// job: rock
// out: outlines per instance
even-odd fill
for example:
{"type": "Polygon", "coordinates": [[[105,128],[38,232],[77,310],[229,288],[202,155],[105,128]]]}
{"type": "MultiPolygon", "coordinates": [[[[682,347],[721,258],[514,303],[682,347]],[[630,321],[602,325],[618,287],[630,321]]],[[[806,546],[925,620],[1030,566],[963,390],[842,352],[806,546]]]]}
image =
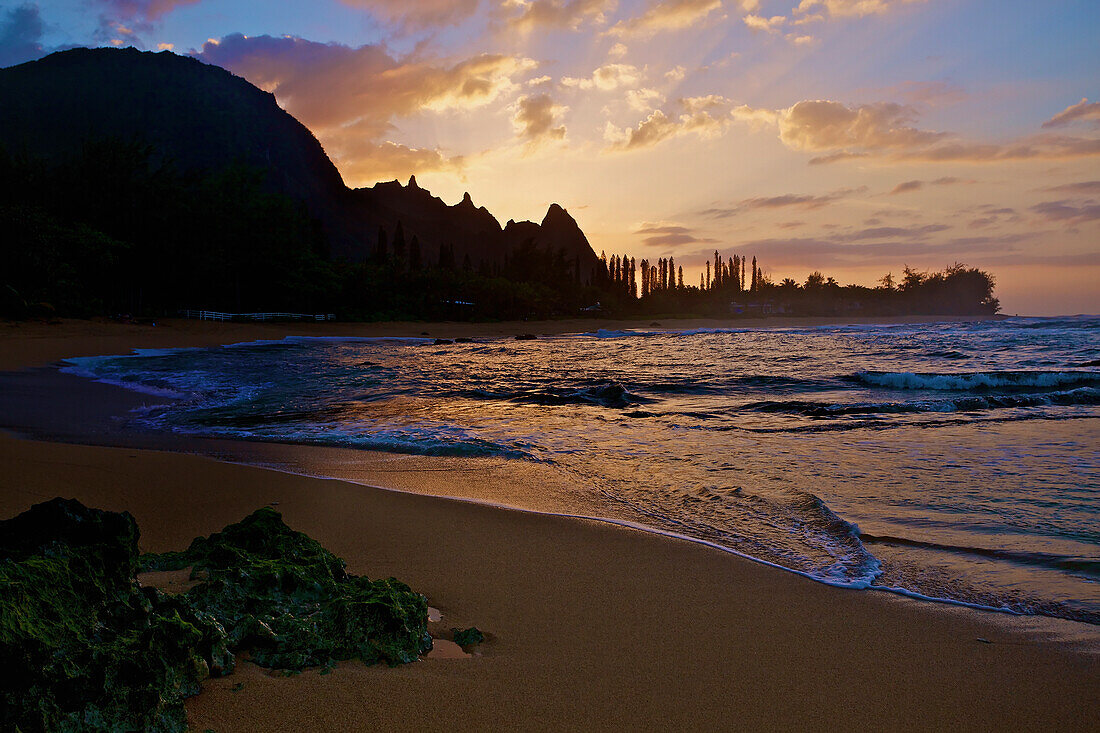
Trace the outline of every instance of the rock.
{"type": "Polygon", "coordinates": [[[533,340],[537,339],[537,336],[533,334],[528,333],[526,334],[519,334],[515,335],[514,340],[533,340]]]}
{"type": "Polygon", "coordinates": [[[438,338],[434,340],[434,345],[450,345],[455,343],[455,340],[438,338]]]}
{"type": "Polygon", "coordinates": [[[0,686],[0,721],[21,730],[66,730],[87,729],[183,731],[186,726],[183,699],[198,692],[203,678],[232,670],[234,659],[225,644],[225,631],[210,617],[153,590],[140,588],[136,582],[138,528],[130,515],[85,508],[79,501],[58,499],[36,505],[16,518],[0,522],[0,686]]]}
{"type": "Polygon", "coordinates": [[[464,648],[482,643],[484,639],[483,633],[475,627],[462,630],[456,628],[452,629],[453,642],[464,648]]]}
{"type": "Polygon", "coordinates": [[[256,664],[296,672],[308,666],[332,667],[336,661],[357,658],[368,664],[411,662],[430,648],[426,599],[393,578],[375,581],[347,574],[344,561],[307,536],[286,526],[280,514],[268,506],[208,537],[196,538],[186,551],[137,556],[138,529],[131,515],[90,509],[73,500],[54,499],[0,524],[0,727],[21,730],[186,730],[183,699],[199,692],[203,679],[232,672],[236,652],[249,651],[256,664]],[[190,566],[195,586],[173,597],[137,583],[136,571],[177,571],[190,566]]]}
{"type": "Polygon", "coordinates": [[[210,614],[224,627],[233,651],[250,651],[254,662],[265,667],[296,670],[356,658],[367,664],[383,662],[391,665],[413,661],[429,644],[426,599],[395,579],[375,580],[347,575],[343,561],[311,538],[286,526],[278,512],[266,507],[206,538],[196,538],[186,552],[141,557],[143,566],[163,569],[193,565],[194,572],[207,571],[208,579],[177,598],[210,614]]]}

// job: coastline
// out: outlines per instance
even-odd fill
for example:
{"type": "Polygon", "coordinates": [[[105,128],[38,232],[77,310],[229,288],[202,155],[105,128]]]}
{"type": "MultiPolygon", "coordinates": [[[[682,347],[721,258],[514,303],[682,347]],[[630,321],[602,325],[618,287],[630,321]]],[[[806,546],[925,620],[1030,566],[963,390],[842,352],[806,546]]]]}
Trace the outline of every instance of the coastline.
{"type": "MultiPolygon", "coordinates": [[[[420,485],[392,491],[339,480],[312,478],[155,449],[153,443],[143,449],[50,443],[1,436],[0,514],[6,517],[60,493],[102,508],[131,511],[139,521],[143,550],[183,549],[193,536],[210,533],[275,500],[291,526],[305,531],[348,560],[350,571],[375,577],[393,575],[425,593],[449,626],[478,626],[490,634],[480,659],[424,662],[390,670],[342,664],[332,676],[272,677],[250,664],[224,680],[211,680],[188,705],[192,727],[225,730],[391,726],[403,729],[470,727],[576,728],[759,727],[1019,728],[1047,725],[1086,727],[1099,701],[1100,633],[1095,627],[1036,617],[1008,616],[894,596],[837,589],[696,543],[620,526],[416,494],[454,495],[464,483],[505,484],[514,478],[484,467],[462,474],[455,466],[413,471],[420,485]]],[[[3,333],[3,369],[25,369],[67,356],[126,353],[131,349],[205,345],[294,335],[410,335],[393,332],[313,333],[314,324],[209,324],[151,327],[68,323],[59,334],[37,324],[22,336],[3,333]]],[[[74,421],[73,435],[49,436],[74,441],[82,419],[117,409],[118,389],[70,376],[72,389],[51,404],[71,411],[53,418],[74,421]]],[[[514,335],[516,324],[412,324],[430,332],[453,325],[497,328],[471,335],[514,335]]],[[[394,475],[378,464],[359,469],[370,483],[394,485],[394,475]]],[[[279,446],[309,459],[313,446],[279,446]]],[[[80,442],[112,442],[105,433],[80,442]]],[[[583,321],[591,332],[607,322],[583,321]]],[[[467,335],[458,329],[438,337],[467,335]]],[[[401,459],[423,466],[422,457],[401,459]]]]}
{"type": "Polygon", "coordinates": [[[138,348],[172,348],[209,347],[267,339],[281,339],[288,336],[323,337],[359,337],[510,338],[520,334],[553,335],[611,330],[666,328],[672,330],[707,328],[808,328],[847,325],[898,325],[910,323],[956,323],[996,319],[1004,316],[893,316],[889,317],[778,317],[765,318],[624,320],[602,319],[571,319],[540,321],[467,322],[400,322],[350,323],[308,322],[288,323],[266,322],[246,323],[167,319],[152,324],[125,324],[102,320],[61,319],[57,323],[0,321],[0,372],[43,366],[65,358],[127,354],[138,348]]]}

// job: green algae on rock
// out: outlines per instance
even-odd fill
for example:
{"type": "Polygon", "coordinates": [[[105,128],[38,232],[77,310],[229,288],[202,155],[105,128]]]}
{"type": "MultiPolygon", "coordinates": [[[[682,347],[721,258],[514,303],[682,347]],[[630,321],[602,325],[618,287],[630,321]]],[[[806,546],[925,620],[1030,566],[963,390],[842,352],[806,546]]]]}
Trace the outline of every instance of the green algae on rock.
{"type": "Polygon", "coordinates": [[[384,662],[391,665],[413,661],[432,647],[427,629],[427,599],[395,579],[375,580],[347,575],[344,562],[307,535],[288,528],[277,511],[265,507],[208,538],[196,538],[187,551],[141,556],[143,570],[170,570],[193,566],[193,574],[206,571],[206,580],[177,598],[181,603],[211,614],[226,630],[229,646],[235,651],[249,650],[253,662],[266,667],[297,670],[355,658],[369,664],[384,662]]]}
{"type": "Polygon", "coordinates": [[[225,632],[211,616],[167,600],[152,589],[141,589],[135,581],[138,530],[132,516],[87,508],[73,500],[56,499],[35,506],[12,520],[0,521],[0,727],[28,731],[55,730],[117,730],[184,731],[186,724],[182,699],[198,692],[203,678],[232,670],[232,656],[225,647],[225,632]]]}
{"type": "Polygon", "coordinates": [[[86,508],[77,501],[57,499],[37,505],[12,520],[0,521],[0,729],[30,730],[183,731],[186,727],[183,699],[198,693],[205,677],[229,674],[235,665],[234,652],[249,651],[257,664],[294,671],[347,659],[394,664],[412,661],[431,648],[426,599],[395,579],[373,581],[346,574],[344,562],[307,536],[289,529],[275,510],[263,509],[207,538],[197,538],[187,551],[139,557],[137,552],[138,530],[132,515],[86,508]],[[173,597],[137,584],[137,570],[168,570],[188,567],[205,580],[185,593],[173,597]]]}
{"type": "Polygon", "coordinates": [[[475,627],[461,630],[456,628],[452,628],[453,641],[459,646],[464,648],[482,643],[484,639],[483,633],[475,627]]]}

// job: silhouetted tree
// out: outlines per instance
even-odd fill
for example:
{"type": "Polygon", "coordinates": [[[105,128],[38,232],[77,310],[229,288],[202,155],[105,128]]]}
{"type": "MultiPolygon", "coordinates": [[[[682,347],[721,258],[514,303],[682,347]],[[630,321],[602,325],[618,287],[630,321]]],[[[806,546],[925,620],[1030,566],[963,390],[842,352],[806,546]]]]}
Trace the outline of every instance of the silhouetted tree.
{"type": "Polygon", "coordinates": [[[380,226],[378,232],[377,242],[375,247],[374,254],[376,261],[380,262],[384,262],[388,259],[387,236],[384,227],[380,226]]]}

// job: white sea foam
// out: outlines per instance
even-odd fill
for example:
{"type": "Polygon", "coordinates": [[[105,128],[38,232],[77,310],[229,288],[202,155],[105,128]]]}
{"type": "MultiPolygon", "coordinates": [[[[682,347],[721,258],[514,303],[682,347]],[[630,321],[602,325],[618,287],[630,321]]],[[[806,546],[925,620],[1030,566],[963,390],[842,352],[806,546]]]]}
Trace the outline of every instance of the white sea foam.
{"type": "Polygon", "coordinates": [[[900,372],[859,372],[855,378],[868,385],[904,390],[968,391],[1001,388],[1052,388],[1100,383],[1100,372],[986,372],[951,374],[900,372]]]}

